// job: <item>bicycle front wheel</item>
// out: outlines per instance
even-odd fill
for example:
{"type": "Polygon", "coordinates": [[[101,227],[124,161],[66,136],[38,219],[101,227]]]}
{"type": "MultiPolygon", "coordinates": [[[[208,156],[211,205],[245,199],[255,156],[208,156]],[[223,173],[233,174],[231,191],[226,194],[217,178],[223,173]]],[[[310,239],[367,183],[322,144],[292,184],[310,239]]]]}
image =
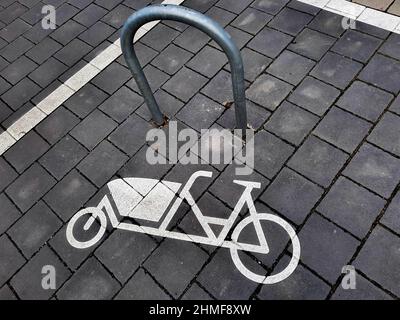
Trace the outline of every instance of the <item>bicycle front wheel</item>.
{"type": "MultiPolygon", "coordinates": [[[[247,278],[255,282],[265,284],[274,284],[282,281],[291,275],[296,268],[299,262],[301,250],[300,246],[300,242],[293,227],[286,221],[278,216],[271,214],[263,213],[256,216],[261,221],[269,221],[279,225],[289,235],[292,245],[292,257],[287,267],[277,274],[266,276],[255,273],[246,267],[240,258],[239,253],[241,250],[236,247],[229,248],[234,263],[238,270],[247,278]]],[[[249,216],[240,222],[232,233],[232,240],[237,243],[240,235],[240,234],[246,226],[253,223],[253,217],[249,216]]]]}

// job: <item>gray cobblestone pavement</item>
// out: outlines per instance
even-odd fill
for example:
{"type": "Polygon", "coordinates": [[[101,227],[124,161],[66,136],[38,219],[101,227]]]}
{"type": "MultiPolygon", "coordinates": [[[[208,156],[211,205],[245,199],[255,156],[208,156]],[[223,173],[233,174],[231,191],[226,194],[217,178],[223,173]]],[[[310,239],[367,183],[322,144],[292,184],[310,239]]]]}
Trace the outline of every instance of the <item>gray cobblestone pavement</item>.
{"type": "MultiPolygon", "coordinates": [[[[105,185],[114,178],[139,177],[162,179],[184,183],[195,170],[214,171],[213,179],[200,180],[192,192],[200,207],[218,217],[226,217],[242,192],[241,186],[233,185],[234,165],[149,165],[146,161],[146,133],[152,126],[149,113],[122,57],[117,59],[0,157],[0,299],[375,299],[398,299],[400,295],[400,219],[400,98],[400,36],[358,22],[355,30],[343,30],[340,16],[294,1],[186,0],[183,5],[201,11],[223,25],[241,49],[245,65],[249,124],[255,131],[255,172],[247,179],[262,182],[262,190],[253,193],[258,211],[278,214],[295,226],[302,248],[301,263],[289,278],[275,285],[260,285],[247,279],[235,268],[227,249],[219,248],[109,229],[99,244],[89,249],[79,250],[69,246],[65,236],[66,223],[81,208],[96,205],[105,193],[105,185]],[[42,265],[54,265],[57,271],[57,289],[42,290],[42,265]],[[344,290],[341,286],[344,265],[354,265],[357,271],[357,290],[344,290]]],[[[0,133],[81,66],[118,37],[120,27],[131,13],[149,4],[152,0],[0,0],[0,133]],[[57,30],[45,30],[40,26],[41,8],[46,3],[57,7],[57,30]]],[[[218,126],[232,128],[234,121],[233,107],[226,110],[222,104],[232,100],[229,65],[221,49],[206,36],[191,27],[164,21],[156,26],[135,45],[152,88],[166,114],[179,122],[179,126],[200,129],[218,126]]],[[[277,271],[287,264],[291,249],[279,233],[271,231],[270,239],[278,249],[267,260],[248,254],[244,258],[251,268],[266,273],[277,271]]],[[[173,223],[175,230],[192,233],[200,230],[188,205],[183,205],[173,223]]]]}

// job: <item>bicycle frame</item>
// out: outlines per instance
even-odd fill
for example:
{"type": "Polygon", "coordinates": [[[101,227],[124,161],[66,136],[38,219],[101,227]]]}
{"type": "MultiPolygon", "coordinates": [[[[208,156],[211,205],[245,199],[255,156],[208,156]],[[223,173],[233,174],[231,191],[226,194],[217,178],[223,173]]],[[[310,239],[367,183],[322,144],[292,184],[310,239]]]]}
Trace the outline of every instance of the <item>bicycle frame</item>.
{"type": "MultiPolygon", "coordinates": [[[[217,218],[204,216],[195,202],[189,191],[197,178],[202,177],[211,177],[213,172],[203,171],[198,171],[191,176],[165,217],[159,228],[136,225],[124,222],[119,222],[107,194],[99,203],[98,208],[105,211],[109,217],[111,223],[114,228],[168,238],[208,245],[233,249],[257,253],[267,254],[269,250],[265,236],[260,223],[257,217],[257,212],[250,192],[255,188],[260,188],[261,184],[256,182],[233,180],[235,184],[243,185],[245,189],[228,219],[217,218]],[[184,199],[186,199],[207,236],[190,235],[178,232],[166,230],[168,226],[178,209],[184,199]],[[249,209],[250,215],[254,225],[260,245],[255,245],[224,240],[233,226],[242,208],[246,203],[249,209]],[[214,224],[223,226],[221,233],[216,237],[209,224],[214,224]]],[[[92,217],[85,225],[86,231],[96,218],[92,217]]]]}

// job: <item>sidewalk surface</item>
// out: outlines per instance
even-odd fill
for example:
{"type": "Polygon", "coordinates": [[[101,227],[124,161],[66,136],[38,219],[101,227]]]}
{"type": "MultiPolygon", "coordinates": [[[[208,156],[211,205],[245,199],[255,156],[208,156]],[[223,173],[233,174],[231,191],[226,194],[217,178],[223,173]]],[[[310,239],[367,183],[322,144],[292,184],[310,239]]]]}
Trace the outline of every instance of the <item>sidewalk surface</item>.
{"type": "MultiPolygon", "coordinates": [[[[43,299],[353,299],[394,299],[400,297],[400,191],[400,75],[400,36],[358,22],[354,30],[343,30],[342,17],[296,1],[282,0],[188,0],[181,4],[207,14],[225,27],[241,50],[245,65],[249,124],[255,131],[256,171],[246,180],[262,182],[262,189],[253,194],[258,211],[279,214],[296,228],[302,248],[301,263],[289,278],[275,285],[260,285],[247,279],[235,268],[228,250],[110,229],[99,244],[90,249],[76,250],[68,243],[65,235],[67,222],[80,209],[97,205],[105,193],[105,185],[114,178],[139,177],[162,179],[183,183],[197,170],[211,170],[213,178],[201,180],[192,192],[203,212],[218,217],[228,217],[242,190],[231,183],[236,178],[233,165],[215,166],[149,165],[146,161],[146,133],[152,126],[149,114],[122,55],[0,157],[0,298],[43,299]],[[45,264],[55,266],[57,274],[57,290],[42,290],[42,268],[45,264]],[[341,285],[345,265],[353,265],[357,271],[357,290],[344,290],[341,285]]],[[[151,0],[0,0],[0,131],[4,130],[119,36],[120,27],[131,13],[149,4],[151,0]],[[57,27],[55,31],[41,29],[41,9],[44,4],[57,6],[57,27]]],[[[194,29],[178,23],[161,22],[135,45],[142,64],[162,109],[183,128],[234,127],[234,107],[226,109],[222,104],[232,100],[229,67],[224,53],[206,36],[194,29]]],[[[291,252],[279,231],[273,230],[267,236],[273,251],[266,257],[246,255],[248,265],[259,272],[274,273],[286,265],[291,252]]],[[[201,231],[188,205],[181,207],[171,229],[191,233],[201,231]]]]}

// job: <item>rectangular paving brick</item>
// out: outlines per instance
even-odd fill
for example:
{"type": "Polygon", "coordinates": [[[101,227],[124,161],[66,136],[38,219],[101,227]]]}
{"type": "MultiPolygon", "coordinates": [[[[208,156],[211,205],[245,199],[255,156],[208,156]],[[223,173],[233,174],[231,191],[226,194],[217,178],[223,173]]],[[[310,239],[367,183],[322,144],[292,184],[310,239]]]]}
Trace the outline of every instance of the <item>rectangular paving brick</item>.
{"type": "Polygon", "coordinates": [[[272,16],[268,14],[250,7],[247,7],[231,24],[231,25],[242,30],[255,35],[272,19],[272,16]]]}
{"type": "Polygon", "coordinates": [[[53,81],[58,78],[61,74],[67,70],[67,66],[55,59],[51,57],[44,63],[40,65],[37,69],[30,73],[29,77],[43,88],[49,85],[53,81]]]}
{"type": "Polygon", "coordinates": [[[61,45],[55,41],[50,38],[46,37],[43,41],[36,45],[30,50],[25,55],[34,61],[39,64],[41,64],[56,53],[56,52],[62,48],[62,45],[61,45]]]}
{"type": "Polygon", "coordinates": [[[13,203],[12,203],[4,193],[0,193],[0,234],[3,234],[14,222],[20,218],[20,213],[13,203]]]}
{"type": "Polygon", "coordinates": [[[14,179],[18,177],[18,175],[14,169],[2,158],[0,158],[0,175],[2,178],[0,181],[0,191],[3,191],[14,179]]]}
{"type": "Polygon", "coordinates": [[[399,127],[400,123],[400,117],[388,112],[383,117],[379,122],[372,132],[368,138],[368,142],[369,141],[390,152],[396,155],[400,156],[400,139],[399,137],[400,131],[399,127]]]}
{"type": "Polygon", "coordinates": [[[5,234],[0,237],[0,286],[3,286],[9,279],[25,262],[25,258],[22,256],[14,245],[5,234]]]}
{"type": "Polygon", "coordinates": [[[110,94],[114,93],[115,91],[131,78],[131,74],[129,70],[117,63],[113,63],[109,66],[93,79],[91,82],[103,90],[110,94]],[[111,78],[114,81],[110,81],[111,78]]]}
{"type": "Polygon", "coordinates": [[[24,56],[22,56],[16,60],[2,71],[2,76],[8,81],[12,84],[14,85],[27,75],[37,67],[37,64],[35,63],[31,60],[24,56]]]}
{"type": "Polygon", "coordinates": [[[382,218],[380,222],[391,229],[398,233],[399,233],[400,229],[400,222],[398,218],[398,214],[400,206],[400,193],[398,192],[392,200],[390,204],[382,218]]]}
{"type": "Polygon", "coordinates": [[[285,8],[279,12],[280,13],[273,18],[268,24],[268,26],[294,36],[298,34],[313,18],[313,16],[299,11],[288,8],[285,8]]]}
{"type": "Polygon", "coordinates": [[[281,32],[265,27],[249,42],[248,47],[252,49],[269,57],[274,58],[278,56],[288,45],[292,40],[293,38],[290,36],[281,32]]]}
{"type": "Polygon", "coordinates": [[[193,55],[187,51],[172,44],[171,44],[163,50],[152,62],[152,65],[160,69],[168,74],[172,75],[176,73],[193,55]]]}

